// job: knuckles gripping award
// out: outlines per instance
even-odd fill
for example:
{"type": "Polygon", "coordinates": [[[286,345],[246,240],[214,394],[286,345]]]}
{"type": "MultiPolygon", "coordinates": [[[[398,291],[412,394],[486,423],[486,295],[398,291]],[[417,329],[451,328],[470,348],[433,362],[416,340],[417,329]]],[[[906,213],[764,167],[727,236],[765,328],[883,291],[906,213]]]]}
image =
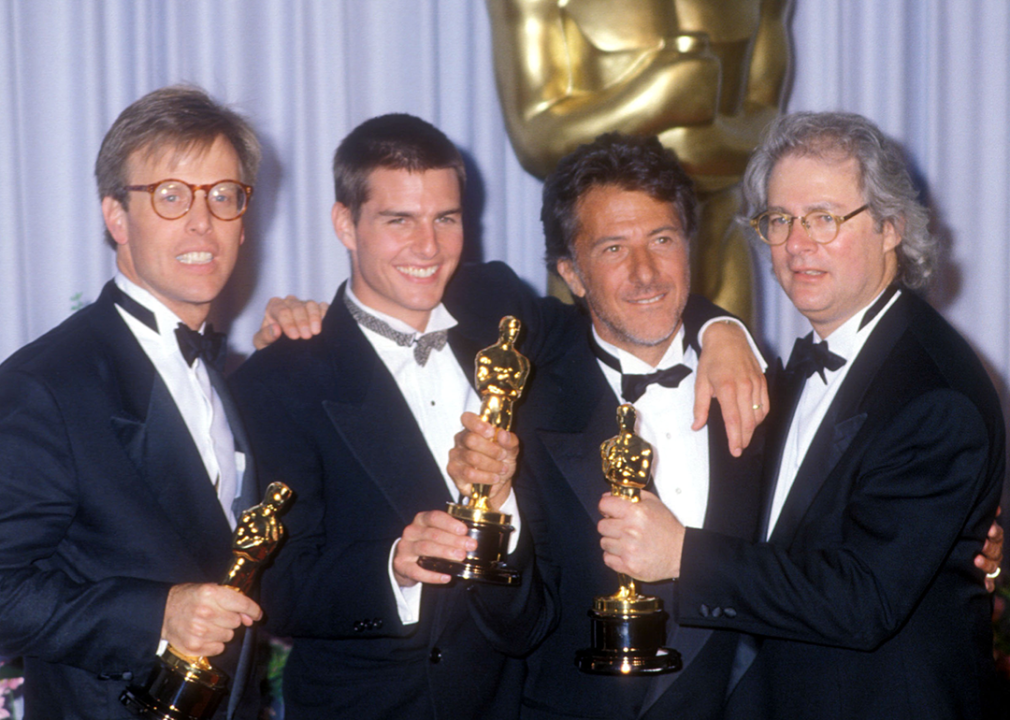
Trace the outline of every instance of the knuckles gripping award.
{"type": "MultiPolygon", "coordinates": [[[[447,513],[467,524],[468,535],[477,541],[477,548],[468,553],[462,563],[434,557],[422,557],[417,561],[423,568],[465,579],[507,585],[518,585],[521,581],[521,573],[504,562],[513,528],[510,515],[493,511],[489,504],[490,486],[482,484],[473,484],[470,495],[465,502],[448,503],[447,513]]],[[[520,320],[511,316],[506,316],[500,321],[498,342],[478,353],[475,360],[476,387],[482,399],[480,414],[481,419],[497,427],[507,430],[511,427],[513,406],[522,394],[530,369],[529,360],[514,348],[521,326],[520,320]]]]}
{"type": "MultiPolygon", "coordinates": [[[[226,693],[228,678],[225,673],[217,669],[204,657],[190,656],[169,645],[159,656],[161,665],[146,688],[132,686],[124,691],[120,699],[129,708],[142,717],[160,720],[206,720],[212,716],[226,693]]],[[[284,483],[274,482],[268,486],[263,502],[243,512],[237,523],[232,542],[233,561],[221,584],[248,596],[261,568],[276,549],[285,531],[276,516],[290,503],[292,492],[284,483]]]]}
{"type": "MultiPolygon", "coordinates": [[[[668,617],[659,598],[639,594],[633,578],[619,573],[620,588],[615,595],[594,597],[593,609],[588,612],[591,622],[592,647],[576,652],[576,663],[582,672],[611,675],[648,675],[679,671],[683,665],[678,651],[660,646],[666,637],[666,621],[668,617]]],[[[634,432],[637,416],[633,405],[623,403],[616,412],[620,433],[601,444],[603,472],[611,486],[611,494],[625,498],[631,502],[639,502],[641,488],[648,486],[654,459],[654,448],[634,432]]]]}

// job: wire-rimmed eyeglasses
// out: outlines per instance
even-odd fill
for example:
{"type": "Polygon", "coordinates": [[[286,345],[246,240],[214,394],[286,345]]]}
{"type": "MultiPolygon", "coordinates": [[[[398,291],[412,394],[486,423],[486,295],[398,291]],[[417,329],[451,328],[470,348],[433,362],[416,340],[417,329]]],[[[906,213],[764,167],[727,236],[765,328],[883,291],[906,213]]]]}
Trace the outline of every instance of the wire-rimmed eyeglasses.
{"type": "Polygon", "coordinates": [[[801,217],[778,211],[767,211],[756,216],[749,221],[751,225],[767,245],[776,246],[785,243],[795,220],[799,220],[810,239],[819,244],[828,244],[836,238],[842,224],[868,209],[869,205],[864,205],[846,215],[839,216],[824,210],[813,211],[801,217]]]}

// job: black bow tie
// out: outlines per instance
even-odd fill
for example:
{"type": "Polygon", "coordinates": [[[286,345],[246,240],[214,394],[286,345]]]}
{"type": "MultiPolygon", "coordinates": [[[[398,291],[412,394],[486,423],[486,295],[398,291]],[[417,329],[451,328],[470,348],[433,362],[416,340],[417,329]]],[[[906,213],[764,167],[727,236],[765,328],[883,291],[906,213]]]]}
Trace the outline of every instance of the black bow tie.
{"type": "Polygon", "coordinates": [[[203,333],[197,331],[190,328],[183,323],[179,323],[175,331],[181,352],[188,365],[192,366],[195,360],[199,357],[220,371],[224,361],[226,352],[225,334],[213,330],[213,325],[208,322],[203,333]]]}
{"type": "Polygon", "coordinates": [[[634,403],[645,393],[649,385],[656,384],[670,388],[677,388],[683,379],[692,373],[691,369],[683,364],[678,364],[671,367],[648,374],[622,374],[622,396],[627,402],[634,403]]]}
{"type": "Polygon", "coordinates": [[[829,350],[827,340],[813,343],[813,334],[811,333],[806,336],[797,339],[795,343],[786,368],[787,371],[802,374],[804,378],[810,378],[816,371],[826,385],[825,369],[833,371],[840,369],[847,363],[845,359],[829,350]]]}
{"type": "Polygon", "coordinates": [[[627,374],[622,372],[620,362],[597,343],[594,336],[590,333],[590,346],[595,356],[608,366],[621,373],[621,387],[622,397],[626,402],[634,403],[644,394],[650,385],[657,384],[669,388],[677,388],[683,379],[693,371],[684,364],[678,364],[662,370],[647,374],[627,374]]]}

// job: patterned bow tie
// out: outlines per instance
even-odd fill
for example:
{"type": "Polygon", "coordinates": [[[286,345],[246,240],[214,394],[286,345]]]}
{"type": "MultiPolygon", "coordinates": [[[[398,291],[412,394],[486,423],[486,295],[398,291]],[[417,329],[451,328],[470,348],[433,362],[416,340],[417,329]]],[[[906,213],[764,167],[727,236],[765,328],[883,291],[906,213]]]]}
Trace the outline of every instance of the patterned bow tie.
{"type": "Polygon", "coordinates": [[[219,370],[222,368],[226,352],[225,334],[213,330],[212,324],[208,323],[203,333],[193,330],[183,323],[179,323],[175,331],[181,353],[190,367],[198,357],[219,370]]]}
{"type": "Polygon", "coordinates": [[[804,378],[810,378],[815,372],[819,374],[822,380],[826,384],[825,369],[833,371],[838,370],[846,364],[845,359],[829,350],[827,340],[813,343],[813,334],[811,333],[806,336],[797,339],[786,368],[787,371],[802,374],[804,378]]]}
{"type": "Polygon", "coordinates": [[[678,364],[662,370],[647,374],[627,374],[622,372],[620,361],[597,344],[594,336],[590,334],[590,345],[594,355],[606,365],[621,373],[621,388],[622,398],[627,402],[634,403],[644,394],[650,385],[657,384],[669,388],[677,388],[683,379],[693,371],[684,364],[678,364]]]}
{"type": "Polygon", "coordinates": [[[345,294],[344,303],[352,317],[362,326],[384,337],[393,341],[400,347],[409,347],[413,345],[414,360],[421,366],[425,366],[432,351],[443,349],[447,342],[447,330],[436,331],[419,336],[414,333],[406,333],[395,330],[384,321],[366,312],[357,305],[345,294]]]}

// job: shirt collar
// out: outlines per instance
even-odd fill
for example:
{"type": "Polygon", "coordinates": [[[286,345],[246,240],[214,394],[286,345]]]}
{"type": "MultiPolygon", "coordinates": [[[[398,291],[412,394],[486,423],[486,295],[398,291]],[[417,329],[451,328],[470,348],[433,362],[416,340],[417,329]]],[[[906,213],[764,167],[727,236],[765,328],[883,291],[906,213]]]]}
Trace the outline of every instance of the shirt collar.
{"type": "MultiPolygon", "coordinates": [[[[152,330],[138,321],[137,325],[146,329],[153,335],[157,335],[165,339],[167,343],[177,346],[177,342],[174,332],[175,328],[183,321],[165,305],[152,294],[139,286],[126,277],[121,271],[117,271],[113,280],[122,292],[153,313],[157,322],[158,332],[152,330]]],[[[202,332],[206,322],[197,329],[202,332]]]]}
{"type": "MultiPolygon", "coordinates": [[[[861,329],[860,325],[866,313],[887,289],[886,287],[862,309],[856,313],[827,337],[829,350],[843,358],[848,362],[852,361],[876,325],[901,294],[899,289],[893,296],[861,329]]],[[[815,330],[814,334],[817,340],[824,340],[815,330]]]]}
{"type": "MultiPolygon", "coordinates": [[[[683,345],[684,331],[682,323],[658,365],[654,367],[627,351],[617,347],[601,338],[594,325],[592,329],[593,336],[601,348],[618,359],[623,374],[649,374],[658,370],[668,368],[680,363],[685,363],[685,353],[683,345]]],[[[692,348],[689,352],[693,356],[694,352],[692,348]]]]}
{"type": "Polygon", "coordinates": [[[351,288],[350,281],[344,286],[347,297],[356,305],[364,311],[387,323],[393,330],[416,336],[437,331],[451,329],[459,323],[445,307],[441,302],[431,311],[427,325],[423,332],[419,332],[413,327],[401,320],[366,305],[358,299],[351,288]]]}

